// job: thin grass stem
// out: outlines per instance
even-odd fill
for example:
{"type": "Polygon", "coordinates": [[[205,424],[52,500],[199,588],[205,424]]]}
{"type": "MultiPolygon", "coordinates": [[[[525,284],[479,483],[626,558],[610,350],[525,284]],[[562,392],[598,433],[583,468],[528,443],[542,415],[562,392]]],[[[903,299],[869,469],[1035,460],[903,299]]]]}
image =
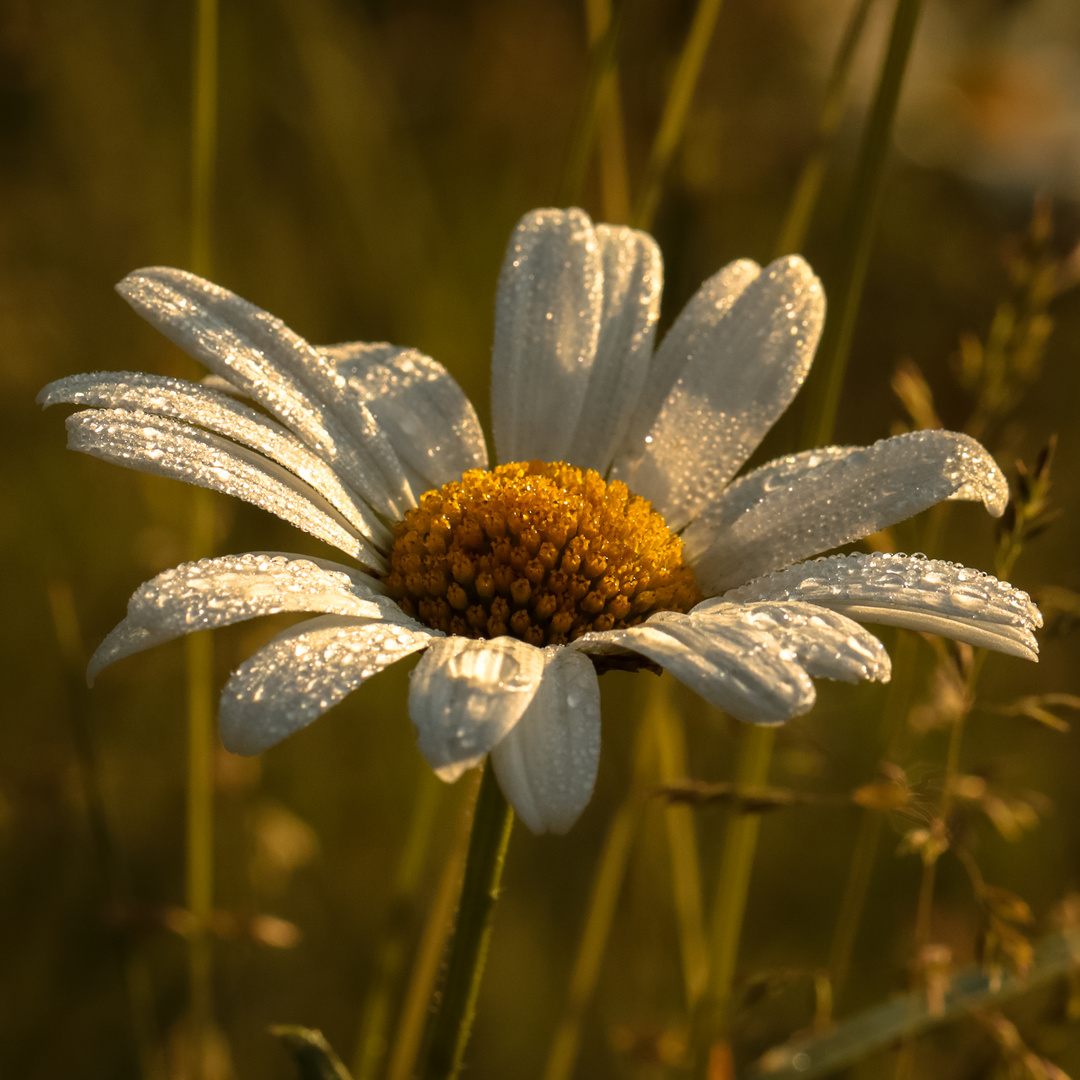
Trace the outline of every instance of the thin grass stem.
{"type": "Polygon", "coordinates": [[[699,0],[691,27],[681,53],[666,101],[660,124],[651,149],[640,192],[632,213],[631,222],[637,228],[649,230],[657,209],[670,163],[684,130],[686,120],[721,7],[721,0],[699,0]]]}
{"type": "Polygon", "coordinates": [[[610,102],[614,78],[616,49],[620,22],[617,11],[613,16],[609,6],[608,15],[601,33],[594,37],[590,31],[590,62],[588,79],[573,137],[564,176],[557,198],[557,205],[572,205],[579,202],[586,182],[591,154],[606,93],[610,102]]]}
{"type": "Polygon", "coordinates": [[[421,1075],[427,1080],[451,1080],[459,1074],[470,1034],[493,923],[493,916],[514,815],[500,788],[489,756],[485,763],[474,815],[455,930],[439,1007],[433,1022],[432,1035],[421,1075]]]}
{"type": "MultiPolygon", "coordinates": [[[[669,803],[664,812],[671,863],[672,887],[678,926],[687,1010],[691,1013],[704,990],[708,974],[708,959],[703,918],[701,877],[694,812],[689,806],[669,803]]],[[[656,738],[658,773],[661,784],[682,781],[686,775],[686,748],[682,718],[672,698],[674,680],[666,675],[658,680],[652,692],[651,712],[656,738]]]]}
{"type": "Polygon", "coordinates": [[[802,445],[809,448],[826,444],[832,436],[880,208],[885,165],[902,84],[924,0],[897,0],[889,41],[870,115],[862,139],[852,189],[839,241],[838,267],[835,282],[830,289],[832,308],[815,365],[815,376],[808,385],[802,445]]]}
{"type": "Polygon", "coordinates": [[[649,770],[654,745],[653,730],[648,713],[641,718],[635,740],[633,774],[628,794],[610,821],[591,888],[582,932],[578,944],[562,1015],[556,1028],[542,1080],[569,1080],[576,1064],[585,1012],[593,996],[634,842],[640,831],[644,807],[644,782],[649,770]]]}
{"type": "Polygon", "coordinates": [[[396,871],[389,908],[377,952],[374,977],[364,1002],[353,1070],[354,1080],[373,1080],[380,1075],[387,1049],[391,1012],[407,957],[415,903],[429,849],[443,786],[425,766],[420,772],[418,788],[413,797],[411,819],[396,871]]]}
{"type": "MultiPolygon", "coordinates": [[[[213,902],[214,825],[213,754],[214,741],[213,678],[213,644],[208,631],[186,637],[188,724],[186,906],[192,917],[193,928],[188,943],[190,1028],[194,1080],[202,1080],[213,1021],[213,958],[210,925],[213,902]]],[[[212,197],[215,171],[217,111],[218,25],[217,0],[197,0],[193,70],[191,205],[191,269],[207,277],[211,266],[212,197]]],[[[190,559],[207,556],[213,544],[213,500],[210,491],[196,487],[191,494],[192,505],[188,541],[190,559]]]]}
{"type": "MultiPolygon", "coordinates": [[[[884,819],[880,812],[866,811],[863,815],[834,929],[829,958],[829,971],[834,1007],[840,1003],[847,983],[854,947],[866,902],[884,819]]],[[[881,724],[881,738],[887,760],[895,760],[914,691],[913,679],[906,678],[890,685],[881,724]]],[[[917,639],[913,634],[901,631],[894,653],[894,668],[906,672],[913,669],[917,653],[917,639]]]]}
{"type": "Polygon", "coordinates": [[[441,960],[453,928],[453,920],[469,846],[470,828],[475,810],[477,788],[467,796],[463,804],[459,824],[428,909],[405,992],[386,1075],[387,1080],[410,1080],[414,1076],[421,1048],[425,1022],[433,996],[441,960]]]}
{"type": "MultiPolygon", "coordinates": [[[[602,208],[604,220],[611,223],[623,223],[629,220],[630,210],[629,181],[617,57],[613,56],[611,62],[601,79],[597,97],[597,147],[602,208]]],[[[589,44],[592,49],[603,39],[614,21],[611,0],[585,0],[589,44]]]]}
{"type": "MultiPolygon", "coordinates": [[[[705,1078],[715,1074],[713,1062],[730,1058],[730,1030],[738,950],[760,824],[760,814],[733,814],[727,823],[710,932],[710,966],[707,986],[694,1018],[693,1045],[696,1076],[705,1078]]],[[[766,784],[775,735],[774,727],[748,726],[742,732],[735,774],[736,785],[758,787],[766,784]]]]}
{"type": "Polygon", "coordinates": [[[826,87],[813,146],[800,172],[774,251],[776,257],[801,251],[817,204],[836,133],[844,114],[849,81],[855,55],[864,30],[869,12],[875,0],[856,0],[836,53],[826,87]]]}

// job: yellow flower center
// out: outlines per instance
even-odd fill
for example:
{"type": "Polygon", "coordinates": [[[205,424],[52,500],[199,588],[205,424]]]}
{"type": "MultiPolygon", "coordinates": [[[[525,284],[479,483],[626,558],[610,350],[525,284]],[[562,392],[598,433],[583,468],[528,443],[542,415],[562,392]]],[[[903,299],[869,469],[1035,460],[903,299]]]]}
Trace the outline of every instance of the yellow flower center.
{"type": "Polygon", "coordinates": [[[462,479],[426,493],[396,526],[386,589],[406,613],[443,632],[475,638],[491,638],[508,634],[535,645],[563,644],[588,632],[626,628],[661,610],[687,611],[703,598],[690,568],[682,560],[682,544],[647,500],[631,494],[621,481],[606,483],[597,472],[559,463],[531,461],[466,472],[462,479]]]}

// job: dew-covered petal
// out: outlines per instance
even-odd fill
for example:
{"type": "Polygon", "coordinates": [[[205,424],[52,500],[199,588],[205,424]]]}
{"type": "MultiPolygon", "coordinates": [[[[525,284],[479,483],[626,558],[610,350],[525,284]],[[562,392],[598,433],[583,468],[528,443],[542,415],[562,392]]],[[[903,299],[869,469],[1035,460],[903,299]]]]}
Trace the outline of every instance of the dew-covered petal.
{"type": "Polygon", "coordinates": [[[439,777],[450,783],[482,759],[484,755],[508,733],[519,720],[537,691],[546,664],[541,650],[511,637],[477,640],[454,636],[435,640],[412,673],[409,700],[409,714],[417,730],[419,749],[439,777]]]}
{"type": "Polygon", "coordinates": [[[274,514],[375,569],[385,570],[385,560],[312,488],[270,460],[246,448],[196,428],[165,418],[135,411],[102,409],[76,413],[67,418],[68,448],[130,468],[185,481],[243,499],[274,514]]]}
{"type": "Polygon", "coordinates": [[[281,425],[245,405],[206,385],[169,377],[129,372],[82,373],[52,382],[39,393],[37,402],[46,407],[60,402],[106,408],[122,408],[170,417],[201,427],[257,451],[304,480],[320,494],[362,535],[377,544],[387,545],[391,535],[367,505],[349,490],[330,466],[281,425]]]}
{"type": "Polygon", "coordinates": [[[761,268],[751,259],[739,259],[725,266],[704,282],[695,295],[686,305],[664,337],[651,360],[641,392],[615,466],[623,471],[636,468],[645,452],[645,439],[656,420],[660,410],[689,361],[704,349],[708,349],[710,340],[720,322],[727,317],[739,296],[761,274],[761,268]]]}
{"type": "Polygon", "coordinates": [[[516,725],[491,750],[492,761],[501,789],[517,814],[534,833],[564,833],[574,824],[590,799],[595,784],[600,752],[600,690],[593,664],[582,652],[557,646],[544,649],[545,669],[537,691],[516,725]]]}
{"type": "Polygon", "coordinates": [[[699,583],[706,592],[720,592],[767,573],[886,528],[946,499],[981,500],[992,515],[1000,516],[1008,500],[1008,484],[991,455],[969,435],[928,429],[884,439],[868,447],[829,447],[797,454],[768,463],[735,482],[687,528],[684,534],[685,556],[694,568],[699,583]]]}
{"type": "Polygon", "coordinates": [[[816,696],[810,677],[770,633],[735,621],[697,619],[673,613],[661,613],[638,627],[585,635],[572,645],[584,652],[602,655],[618,646],[657,662],[704,699],[738,719],[752,723],[777,724],[811,709],[816,696]]]}
{"type": "Polygon", "coordinates": [[[251,618],[283,612],[308,611],[411,623],[391,600],[374,592],[375,581],[358,570],[323,560],[316,561],[303,556],[266,553],[255,553],[212,558],[186,563],[166,571],[140,586],[130,598],[126,617],[109,633],[92,657],[87,672],[90,683],[106,667],[127,656],[191,632],[215,628],[251,618]]]}
{"type": "Polygon", "coordinates": [[[957,564],[915,556],[874,553],[816,559],[766,576],[726,593],[722,599],[742,603],[765,600],[793,600],[822,605],[858,621],[899,626],[943,636],[1036,661],[1039,647],[1032,631],[1043,623],[1039,611],[1026,593],[987,574],[957,564]]]}
{"type": "Polygon", "coordinates": [[[590,217],[580,210],[538,209],[523,216],[511,238],[499,277],[492,362],[491,400],[496,455],[502,463],[537,458],[547,461],[566,460],[582,411],[595,358],[603,312],[603,273],[600,249],[590,217]]]}
{"type": "Polygon", "coordinates": [[[309,620],[282,633],[248,659],[231,676],[221,694],[219,714],[220,738],[228,751],[248,755],[260,753],[316,719],[369,678],[436,639],[422,627],[330,615],[309,620]]]}
{"type": "Polygon", "coordinates": [[[710,620],[733,621],[768,633],[786,650],[790,650],[809,675],[854,683],[862,680],[889,681],[892,664],[882,643],[862,626],[838,612],[810,603],[768,601],[743,605],[715,598],[702,602],[690,612],[691,622],[707,624],[710,620]]]}
{"type": "Polygon", "coordinates": [[[603,302],[599,339],[578,424],[565,459],[572,464],[605,473],[625,436],[649,366],[662,288],[662,260],[658,246],[649,234],[625,227],[600,224],[594,226],[602,262],[603,302]]]}
{"type": "Polygon", "coordinates": [[[386,433],[402,462],[423,478],[422,492],[460,478],[468,469],[487,469],[488,459],[483,432],[473,406],[453,378],[440,363],[416,350],[379,343],[357,342],[320,348],[353,393],[366,403],[377,422],[386,433]]]}
{"type": "Polygon", "coordinates": [[[332,363],[278,319],[226,289],[182,270],[153,266],[133,272],[117,285],[117,290],[137,312],[181,348],[264,407],[337,470],[379,512],[394,519],[415,503],[397,456],[364,403],[345,392],[344,380],[335,381],[332,363]]]}
{"type": "MultiPolygon", "coordinates": [[[[822,286],[808,265],[796,255],[775,261],[748,282],[753,264],[741,264],[732,287],[720,289],[720,302],[698,295],[668,336],[678,333],[670,349],[686,358],[667,391],[641,444],[627,446],[627,453],[617,460],[613,475],[653,503],[674,530],[680,530],[705,507],[713,502],[797,393],[810,366],[823,323],[825,303],[822,286]]],[[[656,358],[673,369],[679,366],[667,357],[668,339],[664,339],[656,358]]]]}

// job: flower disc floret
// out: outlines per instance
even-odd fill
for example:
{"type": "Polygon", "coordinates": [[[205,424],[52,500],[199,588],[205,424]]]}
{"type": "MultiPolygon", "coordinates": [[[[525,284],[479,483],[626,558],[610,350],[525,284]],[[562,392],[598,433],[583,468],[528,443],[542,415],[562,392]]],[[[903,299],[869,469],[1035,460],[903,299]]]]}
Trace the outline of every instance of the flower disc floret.
{"type": "Polygon", "coordinates": [[[657,611],[686,612],[703,598],[690,567],[683,560],[682,543],[648,501],[632,494],[621,481],[606,483],[598,473],[566,464],[531,461],[466,472],[461,479],[426,493],[395,527],[390,570],[384,580],[388,591],[405,611],[435,630],[473,638],[515,637],[535,645],[564,644],[588,632],[635,626],[657,611]]]}

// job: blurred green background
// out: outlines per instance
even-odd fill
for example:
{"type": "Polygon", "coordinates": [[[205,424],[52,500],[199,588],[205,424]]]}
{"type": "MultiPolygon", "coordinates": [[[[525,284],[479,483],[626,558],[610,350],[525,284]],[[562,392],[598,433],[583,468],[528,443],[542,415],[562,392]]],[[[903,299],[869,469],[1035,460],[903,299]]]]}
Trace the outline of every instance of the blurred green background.
{"type": "MultiPolygon", "coordinates": [[[[41,414],[33,397],[49,379],[97,368],[190,374],[191,363],[118,300],[111,285],[136,266],[188,264],[193,5],[175,0],[1,0],[0,27],[0,518],[6,714],[0,728],[0,1077],[147,1076],[133,1032],[130,987],[146,1006],[150,1074],[181,1078],[186,975],[182,916],[185,758],[184,651],[178,642],[117,665],[87,692],[74,665],[121,617],[134,586],[186,557],[189,489],[65,452],[61,411],[41,414]]],[[[494,289],[505,241],[520,214],[557,198],[589,74],[583,5],[571,0],[303,0],[222,0],[212,278],[275,313],[310,341],[385,340],[419,347],[448,366],[486,422],[494,289]]],[[[997,303],[1011,294],[1006,258],[1026,232],[1036,192],[1053,199],[1052,253],[1066,261],[1080,237],[1080,8],[1071,0],[928,0],[904,95],[835,441],[870,442],[908,419],[889,383],[900,360],[918,363],[946,427],[963,427],[973,406],[953,375],[961,333],[985,337],[997,303]]],[[[435,828],[414,898],[394,915],[412,949],[451,844],[470,780],[443,789],[420,760],[405,709],[408,664],[397,664],[308,729],[256,760],[217,755],[216,1009],[221,1077],[291,1077],[294,1067],[265,1028],[280,1022],[313,1024],[351,1061],[413,807],[426,788],[436,789],[435,828]]],[[[852,0],[726,0],[654,225],[665,259],[664,326],[708,274],[735,257],[770,258],[800,166],[811,148],[825,79],[852,0]]],[[[645,675],[604,676],[604,751],[596,797],[567,837],[513,836],[468,1075],[539,1078],[563,1000],[597,856],[612,815],[626,794],[645,675]]],[[[773,973],[739,1015],[735,1044],[743,1061],[811,1022],[813,971],[823,968],[862,810],[815,805],[766,816],[751,891],[739,973],[773,973]]],[[[664,1075],[664,1033],[685,1022],[662,805],[651,801],[633,853],[575,1075],[625,1077],[664,1075]]],[[[1035,791],[1039,824],[1011,843],[975,812],[964,823],[985,878],[1026,898],[1042,932],[1080,877],[1080,735],[976,708],[964,738],[963,769],[1013,796],[1035,791]]],[[[1011,579],[1024,589],[1080,589],[1079,289],[1058,296],[1041,376],[987,440],[1009,477],[1058,432],[1052,496],[1061,516],[1024,550],[1011,579]]],[[[875,779],[886,688],[821,686],[818,707],[780,733],[773,781],[802,789],[838,793],[875,779]]],[[[843,1009],[866,1005],[908,985],[920,862],[895,850],[918,815],[886,824],[843,1009]]],[[[631,192],[636,192],[694,4],[672,0],[626,0],[618,49],[631,192]]],[[[854,155],[893,7],[878,0],[858,53],[852,92],[805,253],[829,284],[854,155]]],[[[1075,618],[1060,616],[1045,632],[1040,666],[995,657],[980,682],[980,701],[1005,705],[1028,693],[1080,693],[1075,618]]],[[[996,528],[978,506],[951,507],[931,548],[920,521],[895,531],[894,544],[992,570],[996,528]]],[[[217,499],[215,551],[319,551],[318,543],[245,504],[217,499]]],[[[981,918],[962,866],[947,856],[941,863],[933,934],[964,964],[977,952],[981,918]]],[[[1080,1073],[1080,1030],[1066,1022],[1064,990],[1038,993],[1011,1012],[1041,1053],[1080,1073]]],[[[691,777],[729,779],[736,736],[733,723],[682,693],[691,777]]],[[[993,1076],[993,1044],[974,1023],[961,1023],[925,1041],[918,1075],[993,1076]]],[[[215,636],[217,681],[286,623],[265,619],[215,636]]],[[[917,736],[904,767],[929,800],[944,768],[944,731],[917,736]]],[[[705,895],[713,890],[726,811],[697,813],[705,895]]],[[[900,678],[925,702],[935,654],[919,640],[900,678]]],[[[795,448],[799,403],[767,444],[775,454],[795,448]]],[[[582,202],[599,221],[603,209],[593,169],[582,202]]]]}

